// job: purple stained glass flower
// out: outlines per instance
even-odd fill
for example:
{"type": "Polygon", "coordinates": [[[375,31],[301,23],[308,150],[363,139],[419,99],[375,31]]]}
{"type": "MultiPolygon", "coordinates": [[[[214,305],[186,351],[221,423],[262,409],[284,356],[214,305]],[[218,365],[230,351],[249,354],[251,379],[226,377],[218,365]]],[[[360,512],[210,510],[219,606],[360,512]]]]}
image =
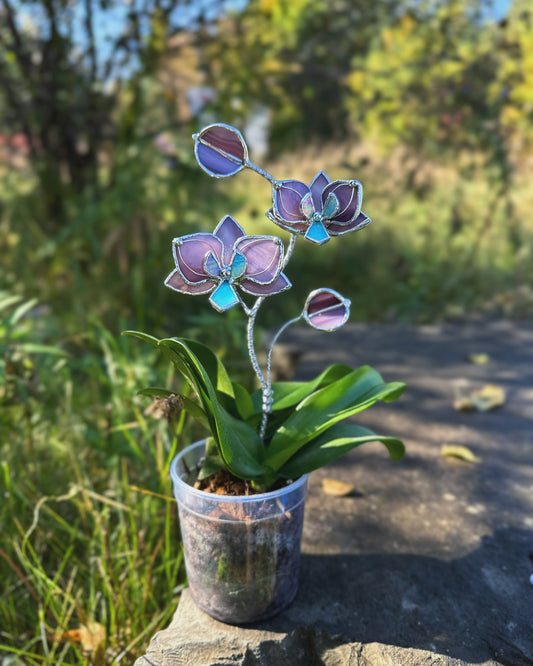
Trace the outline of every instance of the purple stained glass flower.
{"type": "Polygon", "coordinates": [[[337,292],[331,289],[325,288],[321,288],[310,293],[306,302],[303,313],[304,318],[313,328],[324,331],[333,331],[344,325],[348,319],[350,310],[350,300],[343,297],[337,292]]]}
{"type": "Polygon", "coordinates": [[[281,181],[273,187],[273,206],[267,213],[268,217],[278,225],[294,234],[304,234],[307,239],[318,244],[326,243],[332,236],[339,235],[362,228],[370,223],[370,219],[361,211],[362,197],[362,184],[355,180],[337,180],[332,182],[324,172],[320,171],[308,187],[304,182],[293,180],[281,181]]]}
{"type": "Polygon", "coordinates": [[[165,280],[166,285],[179,292],[192,295],[211,294],[210,303],[219,313],[227,310],[240,302],[236,287],[253,296],[267,296],[279,293],[289,288],[292,284],[282,272],[284,251],[283,244],[279,238],[271,236],[248,236],[237,222],[228,214],[219,224],[213,233],[197,233],[174,239],[172,244],[176,267],[165,280]]]}

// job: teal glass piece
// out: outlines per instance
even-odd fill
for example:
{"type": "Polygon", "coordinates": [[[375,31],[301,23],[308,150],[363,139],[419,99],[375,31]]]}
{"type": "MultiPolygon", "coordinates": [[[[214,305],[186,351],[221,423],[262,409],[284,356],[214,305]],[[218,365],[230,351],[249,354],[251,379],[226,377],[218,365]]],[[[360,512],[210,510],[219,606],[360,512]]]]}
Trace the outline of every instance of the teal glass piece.
{"type": "Polygon", "coordinates": [[[332,218],[337,212],[339,208],[339,202],[336,196],[332,193],[330,193],[327,198],[322,213],[322,217],[326,219],[332,218]]]}
{"type": "Polygon", "coordinates": [[[221,273],[221,269],[218,261],[216,257],[213,252],[209,252],[206,256],[204,262],[204,266],[205,272],[209,275],[213,277],[220,277],[221,273]]]}
{"type": "Polygon", "coordinates": [[[321,221],[314,221],[310,226],[305,234],[305,238],[320,245],[323,244],[329,240],[329,235],[326,229],[321,221]]]}
{"type": "Polygon", "coordinates": [[[245,272],[246,266],[246,260],[244,256],[240,253],[236,252],[234,257],[232,261],[230,273],[232,278],[237,279],[243,276],[245,272]]]}
{"type": "Polygon", "coordinates": [[[212,306],[219,312],[224,312],[240,302],[232,285],[226,280],[222,281],[214,291],[209,299],[212,306]]]}

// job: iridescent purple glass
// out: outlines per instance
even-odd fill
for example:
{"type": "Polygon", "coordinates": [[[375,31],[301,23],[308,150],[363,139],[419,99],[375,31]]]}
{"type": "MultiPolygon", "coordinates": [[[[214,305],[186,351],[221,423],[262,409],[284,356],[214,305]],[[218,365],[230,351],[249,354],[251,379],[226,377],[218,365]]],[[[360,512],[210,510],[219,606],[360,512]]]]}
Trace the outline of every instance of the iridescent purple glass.
{"type": "Polygon", "coordinates": [[[242,135],[234,128],[221,124],[217,124],[207,127],[195,136],[195,152],[198,163],[210,175],[221,178],[233,175],[239,171],[246,165],[248,158],[248,151],[242,135]]]}
{"type": "Polygon", "coordinates": [[[304,309],[303,316],[306,321],[314,328],[325,331],[332,331],[337,329],[345,324],[349,316],[350,300],[343,297],[338,293],[331,289],[323,288],[314,291],[309,294],[304,309]]]}

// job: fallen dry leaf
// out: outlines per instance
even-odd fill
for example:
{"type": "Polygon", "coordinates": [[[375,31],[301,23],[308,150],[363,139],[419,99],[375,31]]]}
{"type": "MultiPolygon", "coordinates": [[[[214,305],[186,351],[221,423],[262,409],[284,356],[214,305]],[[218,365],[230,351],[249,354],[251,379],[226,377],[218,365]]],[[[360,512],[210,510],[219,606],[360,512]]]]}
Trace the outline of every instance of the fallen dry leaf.
{"type": "Polygon", "coordinates": [[[494,384],[487,384],[482,389],[472,392],[470,395],[458,398],[454,402],[454,407],[456,410],[469,411],[488,411],[503,406],[506,400],[506,395],[505,390],[501,386],[494,384]]]}
{"type": "Polygon", "coordinates": [[[345,482],[330,478],[324,478],[322,481],[322,488],[324,493],[333,496],[346,496],[352,493],[355,489],[353,485],[345,482]]]}
{"type": "Polygon", "coordinates": [[[81,624],[78,629],[72,630],[54,635],[54,639],[63,642],[79,643],[84,651],[91,654],[92,663],[96,666],[102,666],[104,663],[106,632],[105,627],[101,624],[97,622],[89,622],[86,624],[81,624]]]}
{"type": "Polygon", "coordinates": [[[484,365],[490,362],[491,360],[490,356],[486,353],[471,353],[468,358],[471,363],[477,365],[484,365]]]}
{"type": "Polygon", "coordinates": [[[465,461],[475,463],[481,462],[481,459],[472,452],[468,447],[460,445],[449,444],[441,446],[441,455],[445,457],[449,457],[458,458],[465,461]]]}

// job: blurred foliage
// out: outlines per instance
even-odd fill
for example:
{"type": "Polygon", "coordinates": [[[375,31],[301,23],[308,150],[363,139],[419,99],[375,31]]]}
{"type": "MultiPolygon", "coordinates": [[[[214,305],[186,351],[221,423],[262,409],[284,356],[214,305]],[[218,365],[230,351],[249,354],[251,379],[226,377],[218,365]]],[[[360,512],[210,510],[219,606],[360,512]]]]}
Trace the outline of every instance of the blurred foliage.
{"type": "Polygon", "coordinates": [[[126,663],[134,662],[139,643],[169,620],[183,580],[181,553],[168,473],[169,462],[185,439],[196,435],[185,427],[182,413],[171,422],[156,419],[146,407],[146,399],[134,395],[140,383],[161,381],[161,370],[156,367],[153,356],[125,338],[115,338],[96,323],[76,337],[65,337],[49,309],[32,301],[22,302],[17,296],[0,295],[0,334],[2,358],[0,365],[0,493],[0,527],[3,536],[0,551],[0,572],[5,588],[0,600],[0,655],[12,653],[16,664],[109,664],[118,657],[126,663]],[[91,645],[76,632],[100,623],[98,645],[91,645]]]}
{"type": "Polygon", "coordinates": [[[350,70],[352,57],[366,54],[374,36],[401,4],[401,0],[361,0],[356,3],[346,0],[331,2],[324,0],[252,0],[244,11],[221,22],[216,37],[207,44],[205,64],[209,81],[219,93],[214,106],[222,116],[244,119],[259,106],[264,105],[275,111],[271,116],[272,125],[271,148],[275,151],[303,142],[317,136],[341,139],[348,127],[344,101],[347,91],[346,76],[350,70]]]}
{"type": "Polygon", "coordinates": [[[381,32],[368,52],[361,58],[354,58],[348,81],[352,95],[348,100],[351,116],[357,124],[361,123],[366,136],[377,137],[384,146],[404,143],[428,155],[439,155],[462,148],[490,148],[491,129],[498,116],[498,99],[503,100],[503,96],[496,96],[495,103],[489,99],[488,86],[496,77],[498,52],[494,47],[494,38],[501,29],[497,24],[482,25],[478,3],[451,0],[447,3],[422,3],[413,10],[405,12],[381,32]]]}
{"type": "Polygon", "coordinates": [[[191,134],[213,119],[231,123],[246,132],[258,115],[267,112],[269,153],[260,164],[277,178],[296,178],[309,183],[321,168],[334,178],[358,178],[366,188],[363,209],[374,220],[370,227],[317,248],[300,238],[287,272],[294,287],[262,308],[258,325],[271,328],[298,314],[310,290],[327,285],[352,298],[352,319],[415,322],[470,315],[533,316],[533,11],[529,0],[512,0],[505,18],[493,20],[489,0],[334,0],[250,0],[240,12],[235,3],[218,0],[151,0],[128,3],[110,0],[0,0],[0,443],[2,483],[0,571],[8,593],[0,602],[0,640],[29,664],[132,662],[152,632],[166,622],[183,578],[173,504],[169,503],[168,459],[181,444],[199,436],[188,424],[153,419],[147,398],[134,393],[148,383],[182,389],[141,345],[119,337],[120,329],[144,329],[158,336],[191,336],[215,347],[243,383],[251,381],[243,364],[244,319],[236,309],[223,316],[210,310],[205,298],[179,297],[161,284],[173,267],[171,239],[197,230],[210,231],[229,212],[251,233],[279,234],[263,215],[271,203],[270,186],[248,171],[221,182],[208,178],[195,164],[191,134]],[[105,628],[103,649],[91,656],[83,645],[66,639],[68,631],[96,622],[105,628]]]}

